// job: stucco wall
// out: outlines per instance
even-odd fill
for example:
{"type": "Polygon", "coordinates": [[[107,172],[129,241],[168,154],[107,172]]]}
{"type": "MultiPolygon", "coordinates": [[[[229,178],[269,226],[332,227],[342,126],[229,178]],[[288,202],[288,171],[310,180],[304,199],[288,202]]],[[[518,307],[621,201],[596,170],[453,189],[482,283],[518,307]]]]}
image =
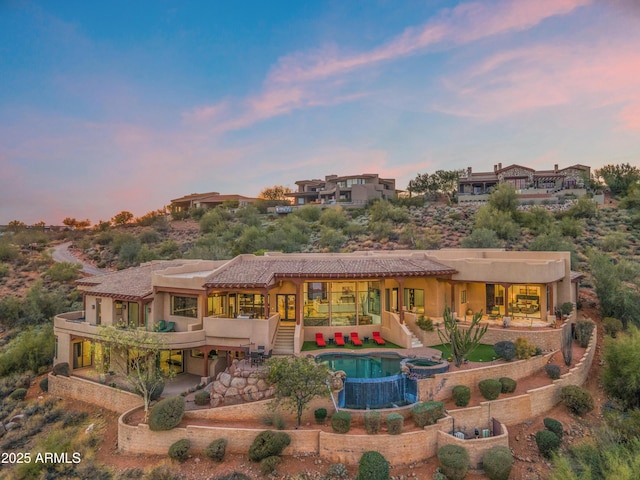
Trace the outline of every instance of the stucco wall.
{"type": "Polygon", "coordinates": [[[56,376],[49,374],[48,393],[60,396],[64,398],[78,400],[92,404],[118,413],[122,413],[143,405],[143,401],[141,397],[128,392],[73,376],[67,377],[59,375],[56,376]]]}
{"type": "Polygon", "coordinates": [[[459,445],[466,449],[469,455],[470,462],[469,462],[471,469],[481,469],[484,455],[486,451],[495,446],[504,446],[509,447],[508,432],[505,426],[502,425],[503,434],[496,436],[487,438],[471,439],[460,439],[445,432],[441,431],[438,432],[437,442],[439,448],[445,445],[459,445]]]}

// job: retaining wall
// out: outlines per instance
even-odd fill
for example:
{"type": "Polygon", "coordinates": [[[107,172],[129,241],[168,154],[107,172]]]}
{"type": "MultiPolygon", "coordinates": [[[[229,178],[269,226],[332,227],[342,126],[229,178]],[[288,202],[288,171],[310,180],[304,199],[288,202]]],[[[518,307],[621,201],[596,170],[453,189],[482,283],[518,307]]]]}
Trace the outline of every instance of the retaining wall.
{"type": "Polygon", "coordinates": [[[144,402],[140,396],[115,388],[77,377],[72,376],[68,377],[60,375],[55,375],[49,374],[48,391],[50,394],[81,401],[95,405],[118,413],[122,413],[143,405],[144,402]]]}

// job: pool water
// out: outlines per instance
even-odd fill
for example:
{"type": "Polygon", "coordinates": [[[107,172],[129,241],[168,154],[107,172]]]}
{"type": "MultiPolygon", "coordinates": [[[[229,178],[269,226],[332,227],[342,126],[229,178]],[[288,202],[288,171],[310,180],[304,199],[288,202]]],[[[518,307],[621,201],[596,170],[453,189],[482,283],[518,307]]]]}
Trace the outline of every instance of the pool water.
{"type": "Polygon", "coordinates": [[[404,357],[394,353],[387,353],[363,355],[351,354],[331,354],[327,353],[316,356],[316,362],[326,362],[331,370],[341,370],[345,372],[348,378],[379,378],[397,375],[401,373],[401,361],[404,357]]]}

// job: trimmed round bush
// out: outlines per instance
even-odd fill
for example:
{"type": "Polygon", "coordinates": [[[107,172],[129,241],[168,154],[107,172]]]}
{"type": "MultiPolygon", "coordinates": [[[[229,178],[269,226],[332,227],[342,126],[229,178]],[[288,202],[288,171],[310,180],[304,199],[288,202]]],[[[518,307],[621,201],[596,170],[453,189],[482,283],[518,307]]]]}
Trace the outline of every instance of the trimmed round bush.
{"type": "Polygon", "coordinates": [[[9,396],[9,398],[20,401],[25,399],[27,394],[27,389],[25,388],[18,388],[12,392],[9,396]]]}
{"type": "Polygon", "coordinates": [[[356,480],[389,480],[389,463],[382,454],[376,451],[366,451],[360,458],[356,480]]]}
{"type": "Polygon", "coordinates": [[[537,350],[535,346],[529,342],[529,340],[523,337],[519,337],[521,338],[516,339],[515,345],[516,353],[516,357],[519,359],[528,359],[532,356],[535,355],[537,350]]]}
{"type": "Polygon", "coordinates": [[[331,427],[335,433],[345,434],[350,430],[352,417],[350,413],[344,411],[340,411],[331,416],[331,427]]]}
{"type": "Polygon", "coordinates": [[[545,370],[547,374],[552,380],[556,380],[560,378],[561,372],[560,366],[558,365],[552,364],[548,364],[546,365],[545,366],[545,370]]]}
{"type": "Polygon", "coordinates": [[[498,398],[502,390],[502,384],[498,380],[492,379],[486,379],[479,382],[478,386],[481,393],[485,399],[490,400],[494,400],[498,398]]]}
{"type": "Polygon", "coordinates": [[[510,341],[498,341],[494,346],[494,351],[498,357],[505,359],[507,361],[511,361],[516,355],[516,351],[515,344],[510,341]]]}
{"type": "Polygon", "coordinates": [[[517,385],[517,381],[511,378],[507,377],[500,377],[499,381],[502,387],[501,389],[501,393],[511,393],[515,392],[517,385]]]}
{"type": "Polygon", "coordinates": [[[314,417],[317,424],[324,424],[325,421],[327,416],[327,412],[326,408],[319,408],[314,411],[314,417]]]}
{"type": "Polygon", "coordinates": [[[194,401],[196,405],[202,406],[209,405],[210,403],[210,395],[208,392],[204,391],[199,391],[195,394],[194,399],[194,401]]]}
{"type": "Polygon", "coordinates": [[[428,425],[432,425],[436,423],[438,419],[445,417],[444,408],[444,402],[429,401],[427,402],[419,402],[412,407],[411,412],[414,421],[417,427],[422,428],[428,425]]]}
{"type": "Polygon", "coordinates": [[[174,396],[159,401],[150,411],[148,423],[149,429],[153,431],[161,431],[173,429],[179,425],[183,416],[185,408],[185,399],[181,396],[174,396]]]}
{"type": "Polygon", "coordinates": [[[561,440],[556,434],[549,430],[541,430],[536,433],[535,437],[536,443],[541,454],[542,455],[547,458],[550,458],[553,452],[558,449],[561,443],[561,440]]]}
{"type": "Polygon", "coordinates": [[[453,388],[452,394],[455,405],[460,407],[464,407],[468,405],[470,401],[471,395],[471,390],[468,386],[464,385],[458,385],[453,388]]]}
{"type": "Polygon", "coordinates": [[[563,427],[562,423],[555,419],[551,418],[544,418],[543,421],[545,428],[551,431],[556,434],[558,438],[562,440],[563,434],[563,427]]]}
{"type": "Polygon", "coordinates": [[[268,457],[280,455],[285,448],[290,444],[291,440],[289,435],[283,432],[275,432],[271,430],[265,430],[256,436],[249,449],[249,458],[251,461],[258,462],[268,457]]]}
{"type": "Polygon", "coordinates": [[[594,403],[591,394],[586,390],[580,387],[573,385],[562,387],[561,394],[561,400],[569,410],[576,414],[581,416],[594,409],[594,403]]]}
{"type": "Polygon", "coordinates": [[[175,460],[182,461],[186,460],[188,457],[188,453],[190,446],[190,439],[181,439],[172,444],[169,449],[168,453],[171,458],[175,460]]]}
{"type": "Polygon", "coordinates": [[[575,322],[575,335],[580,347],[585,348],[587,347],[591,338],[593,331],[595,327],[595,324],[592,320],[582,319],[575,322]]]}
{"type": "Polygon", "coordinates": [[[213,460],[218,462],[222,462],[224,458],[226,451],[227,441],[224,437],[213,441],[209,444],[205,450],[205,455],[209,458],[213,460]]]}
{"type": "Polygon", "coordinates": [[[389,434],[393,435],[397,435],[402,433],[404,418],[402,415],[395,413],[391,413],[386,416],[386,420],[387,430],[389,434]]]}
{"type": "Polygon", "coordinates": [[[68,377],[70,372],[69,365],[67,362],[63,362],[57,364],[53,366],[52,372],[54,376],[59,375],[68,377]]]}
{"type": "Polygon", "coordinates": [[[438,458],[442,471],[448,480],[463,480],[467,473],[469,468],[469,456],[465,448],[457,445],[445,445],[438,450],[438,458]]]}
{"type": "Polygon", "coordinates": [[[47,392],[48,390],[48,376],[46,376],[40,380],[39,385],[40,388],[42,392],[47,392]]]}
{"type": "Polygon", "coordinates": [[[603,320],[603,325],[606,333],[610,335],[612,338],[616,338],[618,333],[623,330],[623,322],[617,318],[609,317],[605,317],[603,320]]]}
{"type": "Polygon", "coordinates": [[[365,429],[368,434],[378,434],[381,428],[382,418],[380,412],[376,411],[366,411],[363,417],[365,429]]]}
{"type": "Polygon", "coordinates": [[[514,462],[511,450],[505,446],[495,446],[486,451],[483,458],[483,469],[485,473],[490,480],[508,480],[514,462]]]}
{"type": "Polygon", "coordinates": [[[275,456],[270,456],[265,458],[260,461],[260,469],[261,473],[265,476],[277,473],[277,467],[281,461],[281,457],[273,455],[275,456]]]}

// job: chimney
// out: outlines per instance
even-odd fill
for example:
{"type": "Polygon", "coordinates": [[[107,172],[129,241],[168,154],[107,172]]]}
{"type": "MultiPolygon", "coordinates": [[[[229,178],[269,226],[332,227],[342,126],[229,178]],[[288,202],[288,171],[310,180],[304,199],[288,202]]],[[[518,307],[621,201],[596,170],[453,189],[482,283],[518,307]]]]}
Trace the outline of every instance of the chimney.
{"type": "Polygon", "coordinates": [[[502,163],[498,163],[498,170],[501,170],[502,168],[502,163]]]}
{"type": "Polygon", "coordinates": [[[494,164],[494,173],[497,173],[498,168],[497,165],[494,164]]]}
{"type": "Polygon", "coordinates": [[[472,175],[472,167],[468,167],[467,170],[467,176],[469,179],[472,175]]]}
{"type": "Polygon", "coordinates": [[[558,164],[554,164],[554,173],[557,173],[558,171],[558,164]]]}

